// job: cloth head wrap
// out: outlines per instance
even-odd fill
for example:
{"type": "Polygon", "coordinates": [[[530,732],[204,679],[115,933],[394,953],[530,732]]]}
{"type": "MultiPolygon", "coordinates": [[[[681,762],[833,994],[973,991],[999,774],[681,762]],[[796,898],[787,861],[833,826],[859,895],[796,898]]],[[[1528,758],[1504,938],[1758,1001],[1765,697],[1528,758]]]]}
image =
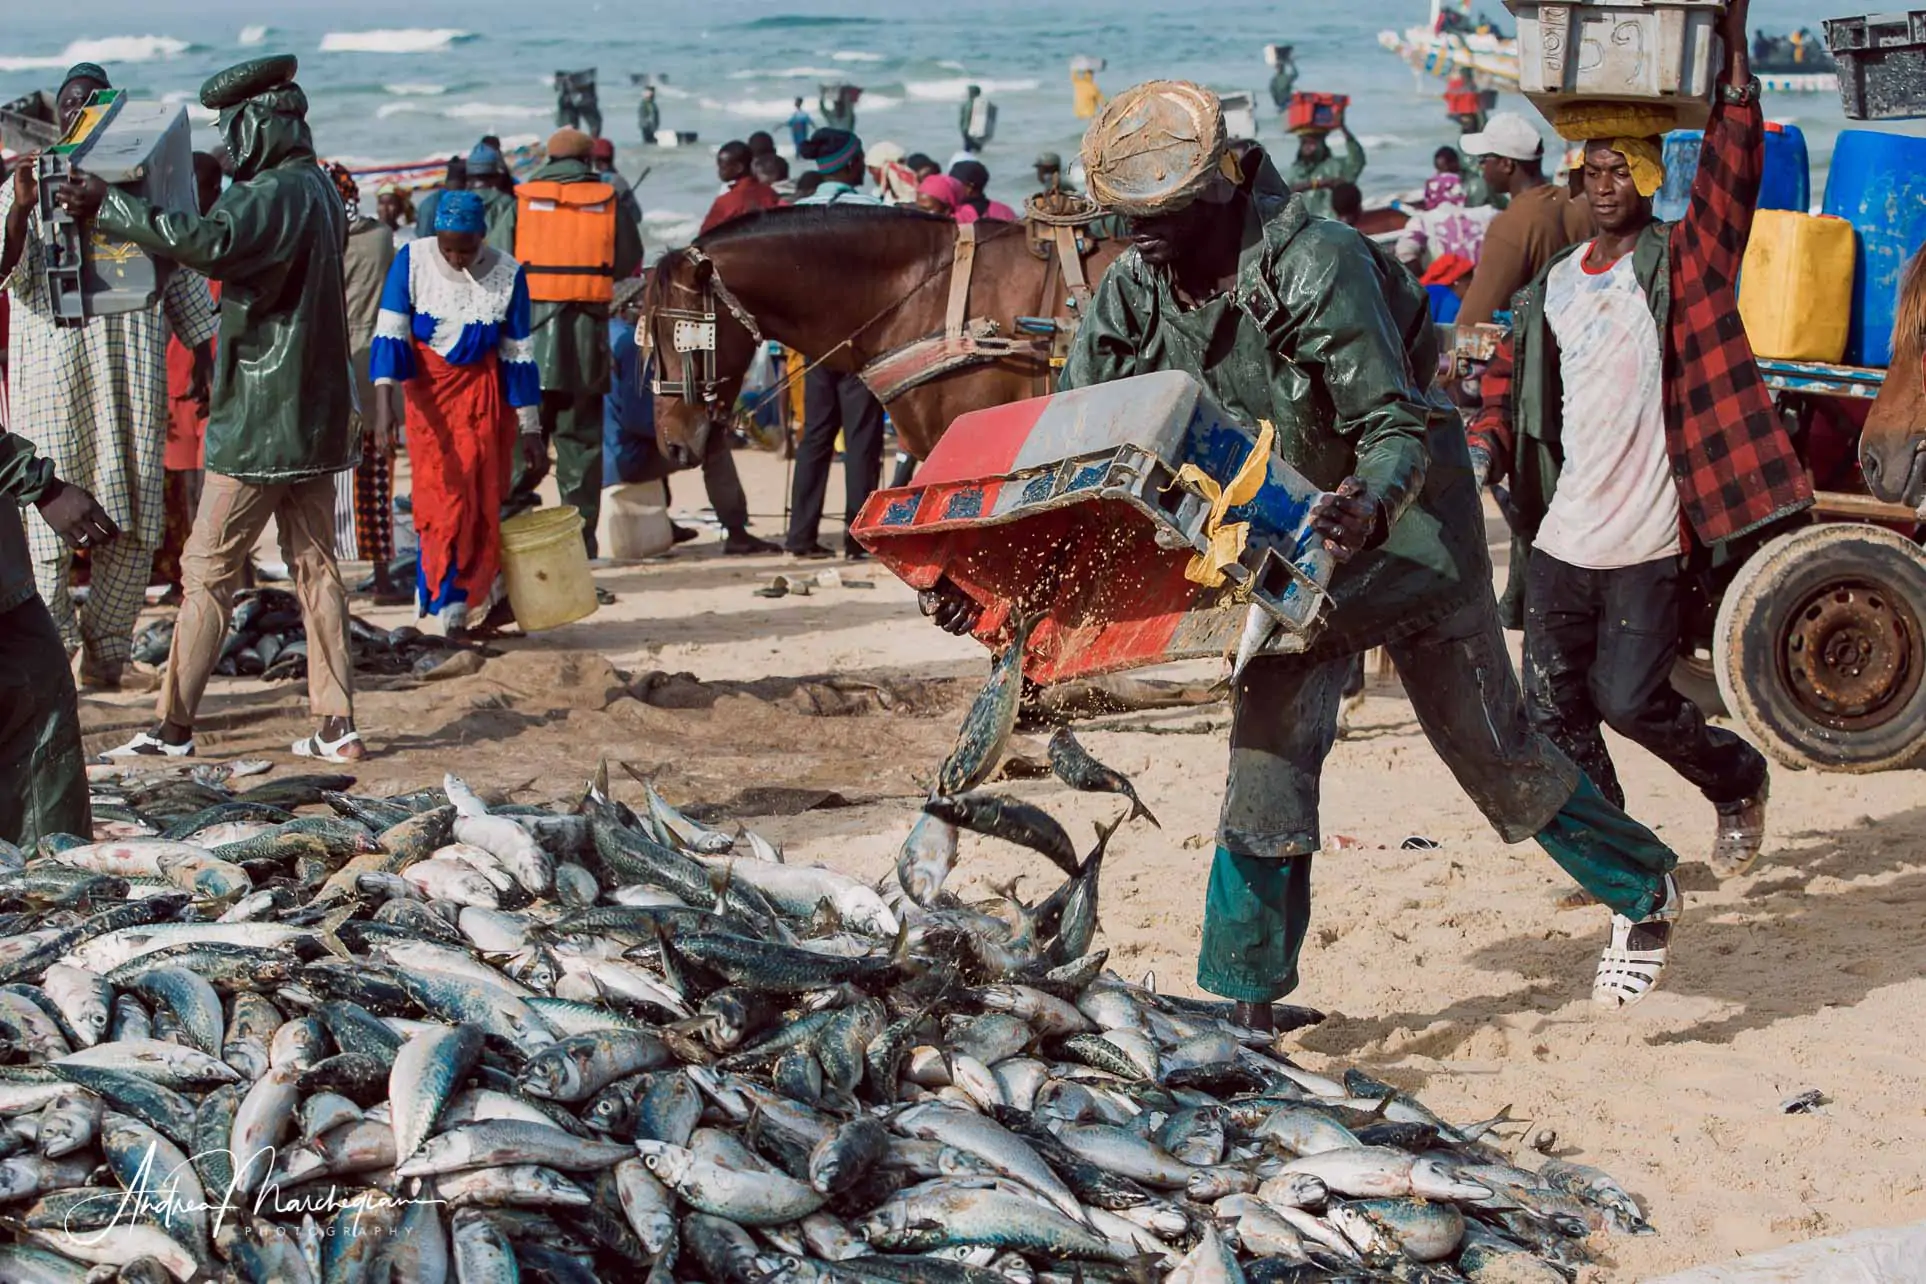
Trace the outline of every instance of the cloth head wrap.
{"type": "Polygon", "coordinates": [[[860,138],[852,132],[833,129],[817,130],[803,145],[809,150],[816,172],[827,175],[839,172],[863,149],[860,138]]]}
{"type": "MultiPolygon", "coordinates": [[[[1591,140],[1586,148],[1606,148],[1618,154],[1625,162],[1633,180],[1635,188],[1641,197],[1650,198],[1664,185],[1665,172],[1661,140],[1653,138],[1618,137],[1591,140]]],[[[1574,168],[1582,168],[1584,155],[1582,151],[1574,168]]]]}
{"type": "Polygon", "coordinates": [[[593,140],[591,150],[591,158],[595,160],[602,160],[613,161],[614,155],[614,147],[611,139],[598,137],[593,140]]]}
{"type": "Polygon", "coordinates": [[[1425,190],[1425,209],[1436,209],[1446,205],[1464,205],[1466,199],[1462,180],[1457,174],[1438,174],[1426,181],[1425,190]]]}
{"type": "Polygon", "coordinates": [[[470,191],[445,191],[436,203],[435,232],[448,232],[462,234],[484,235],[486,231],[485,207],[479,195],[470,191]]]}
{"type": "Polygon", "coordinates": [[[979,193],[984,192],[988,185],[990,176],[986,166],[980,162],[972,160],[957,161],[950,168],[950,176],[963,184],[975,187],[979,193]]]}
{"type": "Polygon", "coordinates": [[[963,195],[961,184],[950,176],[938,174],[927,177],[918,184],[917,193],[928,196],[952,210],[961,202],[963,195]]]}
{"type": "Polygon", "coordinates": [[[1229,154],[1221,104],[1214,93],[1185,81],[1149,81],[1124,91],[1106,105],[1087,130],[1081,149],[1091,196],[1105,209],[1133,217],[1152,217],[1174,212],[1193,203],[1225,170],[1229,154]]]}
{"type": "Polygon", "coordinates": [[[358,185],[349,170],[339,163],[328,163],[326,168],[344,203],[352,214],[358,209],[360,199],[358,185]]]}
{"type": "Polygon", "coordinates": [[[1062,167],[1061,155],[1054,151],[1045,151],[1038,154],[1034,163],[1034,168],[1040,170],[1047,170],[1060,171],[1062,167]]]}
{"type": "Polygon", "coordinates": [[[587,160],[591,154],[594,139],[588,134],[575,128],[563,128],[552,134],[548,140],[546,149],[549,158],[553,160],[566,159],[587,160]]]}
{"type": "Polygon", "coordinates": [[[105,70],[100,64],[93,62],[79,62],[68,68],[62,80],[58,92],[64,92],[65,88],[74,81],[83,79],[95,82],[103,86],[111,87],[111,83],[105,70]]]}
{"type": "Polygon", "coordinates": [[[904,160],[907,154],[901,144],[885,140],[866,150],[866,166],[881,169],[904,160]]]}
{"type": "Polygon", "coordinates": [[[505,172],[505,163],[502,153],[496,148],[484,143],[478,143],[471,151],[466,159],[467,173],[471,176],[485,176],[505,172]]]}

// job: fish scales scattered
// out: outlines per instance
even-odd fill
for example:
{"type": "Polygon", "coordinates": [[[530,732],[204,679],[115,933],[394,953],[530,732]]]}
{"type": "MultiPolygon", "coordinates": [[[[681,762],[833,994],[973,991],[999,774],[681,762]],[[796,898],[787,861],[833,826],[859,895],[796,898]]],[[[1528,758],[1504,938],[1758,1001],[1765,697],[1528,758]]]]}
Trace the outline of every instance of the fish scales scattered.
{"type": "MultiPolygon", "coordinates": [[[[974,792],[1000,756],[1022,680],[1015,647],[998,660],[897,866],[904,896],[823,868],[774,861],[775,844],[704,812],[699,824],[644,783],[633,809],[609,796],[606,775],[549,809],[505,805],[456,776],[397,797],[362,796],[346,775],[293,777],[232,789],[241,771],[134,768],[90,771],[124,837],[54,836],[32,853],[0,852],[0,1043],[0,1247],[0,1275],[65,1282],[111,1267],[120,1281],[700,1280],[1033,1282],[1352,1278],[1565,1277],[1594,1233],[1652,1234],[1643,1206],[1603,1171],[1562,1160],[1514,1168],[1498,1145],[1510,1116],[1456,1126],[1367,1073],[1297,1067],[1265,1035],[1231,1024],[1228,1005],[1159,994],[1111,973],[1096,945],[1103,853],[1124,824],[1151,818],[1131,783],[1060,732],[1050,757],[1064,784],[1128,801],[1085,856],[1038,803],[974,792]],[[1060,884],[1033,907],[1008,894],[974,902],[949,889],[959,827],[1033,848],[1064,872],[1060,884]]],[[[1281,1027],[1312,1023],[1320,1013],[1278,1007],[1281,1027]]]]}

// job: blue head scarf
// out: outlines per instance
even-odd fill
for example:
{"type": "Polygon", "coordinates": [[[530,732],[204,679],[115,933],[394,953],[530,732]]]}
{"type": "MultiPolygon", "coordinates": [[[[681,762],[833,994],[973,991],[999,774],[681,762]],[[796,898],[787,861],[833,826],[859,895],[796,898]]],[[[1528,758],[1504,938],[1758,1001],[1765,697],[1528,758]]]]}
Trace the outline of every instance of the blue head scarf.
{"type": "Polygon", "coordinates": [[[468,172],[471,176],[493,174],[505,172],[506,168],[505,159],[500,151],[485,143],[478,143],[470,152],[467,161],[468,172]]]}
{"type": "Polygon", "coordinates": [[[486,233],[486,221],[483,201],[475,192],[464,191],[443,191],[436,204],[434,231],[446,232],[481,235],[486,233]]]}

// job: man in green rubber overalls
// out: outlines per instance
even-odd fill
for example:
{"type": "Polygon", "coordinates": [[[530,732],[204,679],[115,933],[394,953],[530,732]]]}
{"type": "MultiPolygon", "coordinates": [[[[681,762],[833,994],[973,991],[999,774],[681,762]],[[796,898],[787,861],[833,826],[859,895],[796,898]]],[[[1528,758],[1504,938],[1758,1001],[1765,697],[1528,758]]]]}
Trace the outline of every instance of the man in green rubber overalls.
{"type": "MultiPolygon", "coordinates": [[[[1554,745],[1530,729],[1496,615],[1483,519],[1463,428],[1448,399],[1431,386],[1437,353],[1422,287],[1386,253],[1342,223],[1309,215],[1257,147],[1232,156],[1215,96],[1183,82],[1148,82],[1114,99],[1085,136],[1084,156],[1092,197],[1129,219],[1133,245],[1107,271],[1083,319],[1058,385],[1064,390],[1174,368],[1196,376],[1227,411],[1247,424],[1271,423],[1282,458],[1327,492],[1312,509],[1312,521],[1339,562],[1328,625],[1306,654],[1255,658],[1234,681],[1230,769],[1206,900],[1198,984],[1237,1003],[1240,1020],[1267,1029],[1273,1001],[1293,991],[1309,921],[1311,856],[1320,848],[1317,810],[1321,767],[1331,747],[1349,657],[1385,645],[1402,673],[1418,721],[1461,785],[1508,843],[1533,838],[1574,878],[1613,910],[1613,934],[1598,967],[1593,998],[1613,1009],[1638,1000],[1657,983],[1683,901],[1671,874],[1677,857],[1648,830],[1609,802],[1554,745]]],[[[924,596],[924,609],[953,632],[972,625],[976,606],[947,580],[924,596]]]]}

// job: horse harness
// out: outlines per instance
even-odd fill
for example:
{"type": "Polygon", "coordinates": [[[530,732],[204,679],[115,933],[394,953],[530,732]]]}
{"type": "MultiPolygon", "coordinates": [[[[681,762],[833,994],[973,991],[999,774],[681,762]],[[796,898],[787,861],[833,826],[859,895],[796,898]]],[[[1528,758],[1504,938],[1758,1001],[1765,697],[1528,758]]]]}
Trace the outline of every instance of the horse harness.
{"type": "Polygon", "coordinates": [[[660,362],[648,386],[654,396],[681,400],[690,405],[715,403],[722,381],[717,368],[717,306],[718,302],[742,325],[758,345],[764,341],[756,321],[722,279],[710,258],[698,247],[691,245],[681,252],[695,266],[700,283],[700,307],[694,310],[663,307],[652,309],[644,321],[645,353],[652,356],[659,346],[655,328],[657,320],[671,321],[671,347],[682,356],[682,377],[674,382],[662,380],[660,362]]]}
{"type": "MultiPolygon", "coordinates": [[[[875,355],[856,374],[883,405],[954,371],[1014,357],[1060,366],[1062,353],[1092,292],[1081,262],[1093,245],[1080,232],[1101,215],[1094,206],[1062,212],[1040,208],[1033,199],[1027,211],[1026,232],[1032,252],[1048,263],[1038,308],[1046,327],[1015,338],[1002,335],[1002,325],[994,318],[968,316],[980,223],[957,224],[949,275],[949,287],[943,329],[875,355]],[[1066,286],[1072,316],[1051,317],[1059,279],[1066,286]]],[[[660,397],[713,405],[723,381],[717,369],[717,323],[719,303],[760,344],[764,339],[753,317],[723,281],[712,260],[693,244],[682,252],[697,269],[700,306],[694,309],[655,308],[645,322],[646,350],[658,349],[657,320],[671,322],[671,347],[684,358],[680,379],[651,378],[649,391],[660,397]]],[[[825,353],[810,368],[846,346],[903,304],[939,273],[932,274],[825,353]]],[[[1017,318],[1019,326],[1039,318],[1017,318]]]]}

